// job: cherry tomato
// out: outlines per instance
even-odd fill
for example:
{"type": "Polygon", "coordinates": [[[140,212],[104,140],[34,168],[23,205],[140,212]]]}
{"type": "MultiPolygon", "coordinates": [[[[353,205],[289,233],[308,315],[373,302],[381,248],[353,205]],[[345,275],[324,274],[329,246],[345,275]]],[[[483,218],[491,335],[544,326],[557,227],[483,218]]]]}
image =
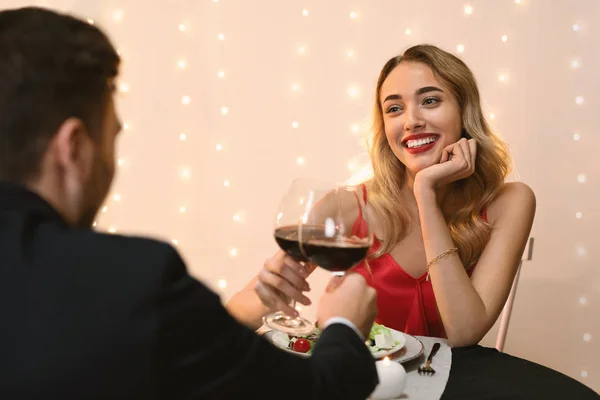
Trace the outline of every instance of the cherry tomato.
{"type": "Polygon", "coordinates": [[[297,352],[303,353],[307,353],[311,348],[311,344],[308,340],[303,338],[298,338],[295,342],[293,346],[293,350],[297,352]]]}

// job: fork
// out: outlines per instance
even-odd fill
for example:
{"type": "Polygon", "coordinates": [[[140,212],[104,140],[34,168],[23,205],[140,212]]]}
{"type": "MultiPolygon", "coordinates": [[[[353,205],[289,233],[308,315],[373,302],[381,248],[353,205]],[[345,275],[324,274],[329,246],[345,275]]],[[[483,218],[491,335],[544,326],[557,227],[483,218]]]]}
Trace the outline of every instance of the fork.
{"type": "Polygon", "coordinates": [[[427,359],[426,364],[424,367],[419,367],[418,369],[418,373],[421,374],[431,375],[435,374],[435,370],[431,367],[431,363],[433,358],[436,354],[438,351],[440,347],[440,343],[436,342],[433,346],[431,351],[427,359]]]}

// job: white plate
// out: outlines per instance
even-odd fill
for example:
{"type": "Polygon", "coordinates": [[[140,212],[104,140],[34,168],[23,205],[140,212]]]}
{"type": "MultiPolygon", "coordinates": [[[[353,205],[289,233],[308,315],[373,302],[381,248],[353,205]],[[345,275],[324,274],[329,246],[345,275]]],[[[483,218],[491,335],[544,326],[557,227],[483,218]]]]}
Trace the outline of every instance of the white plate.
{"type": "MultiPolygon", "coordinates": [[[[395,341],[400,342],[393,349],[387,350],[381,350],[372,354],[377,359],[382,359],[385,357],[398,362],[403,363],[413,360],[423,354],[424,348],[423,343],[413,336],[391,329],[390,330],[395,341]]],[[[309,357],[309,354],[296,352],[289,348],[285,345],[274,340],[275,331],[270,330],[264,333],[260,333],[272,343],[278,347],[284,350],[302,357],[309,357]]]]}

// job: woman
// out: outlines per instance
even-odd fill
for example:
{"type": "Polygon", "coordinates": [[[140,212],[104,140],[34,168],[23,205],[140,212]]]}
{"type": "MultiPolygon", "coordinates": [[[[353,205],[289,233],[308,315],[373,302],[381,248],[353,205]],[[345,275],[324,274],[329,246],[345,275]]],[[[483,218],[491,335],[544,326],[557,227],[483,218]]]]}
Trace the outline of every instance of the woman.
{"type": "MultiPolygon", "coordinates": [[[[535,212],[535,195],[524,183],[504,183],[511,167],[506,147],[492,132],[482,112],[478,88],[473,74],[460,59],[434,46],[420,45],[410,48],[402,55],[390,59],[384,66],[378,79],[374,112],[374,134],[370,152],[375,178],[361,186],[367,203],[366,213],[376,237],[368,262],[355,267],[377,291],[379,312],[377,322],[409,334],[445,337],[452,346],[477,345],[497,319],[507,298],[531,229],[535,212]]],[[[235,295],[228,304],[229,311],[250,326],[259,326],[262,315],[274,309],[292,312],[282,299],[283,294],[307,305],[309,301],[302,292],[308,289],[305,279],[312,272],[279,253],[266,262],[260,274],[241,292],[235,295]]]]}

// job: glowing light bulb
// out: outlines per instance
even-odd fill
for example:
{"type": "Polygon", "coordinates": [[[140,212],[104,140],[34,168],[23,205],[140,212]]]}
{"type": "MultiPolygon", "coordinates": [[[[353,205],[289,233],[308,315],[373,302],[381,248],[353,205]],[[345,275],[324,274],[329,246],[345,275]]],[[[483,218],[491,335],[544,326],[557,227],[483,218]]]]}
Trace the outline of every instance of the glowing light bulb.
{"type": "Polygon", "coordinates": [[[304,16],[308,16],[309,12],[307,9],[303,9],[302,11],[302,15],[304,16]]]}
{"type": "Polygon", "coordinates": [[[347,51],[347,56],[350,57],[350,58],[355,56],[355,54],[354,50],[351,49],[347,51]]]}
{"type": "Polygon", "coordinates": [[[577,251],[578,255],[582,257],[586,255],[586,250],[583,246],[579,246],[577,249],[577,251]]]}
{"type": "Polygon", "coordinates": [[[189,168],[184,168],[182,172],[183,179],[184,178],[189,179],[191,176],[191,172],[189,168]]]}
{"type": "Polygon", "coordinates": [[[238,255],[238,253],[239,253],[237,248],[231,248],[229,251],[230,256],[234,257],[238,255]]]}
{"type": "Polygon", "coordinates": [[[186,67],[186,63],[185,60],[181,59],[182,60],[179,60],[177,64],[180,69],[184,69],[186,67]]]}
{"type": "Polygon", "coordinates": [[[489,116],[490,119],[493,120],[495,119],[495,115],[494,113],[490,113],[489,116]]]}
{"type": "Polygon", "coordinates": [[[507,42],[508,38],[508,37],[507,35],[503,35],[501,38],[501,39],[503,42],[507,42]]]}
{"type": "Polygon", "coordinates": [[[577,178],[579,183],[584,183],[586,180],[586,175],[584,174],[579,174],[577,178]]]}
{"type": "Polygon", "coordinates": [[[576,32],[580,30],[581,29],[580,26],[581,25],[575,24],[572,27],[573,31],[577,31],[576,32]]]}
{"type": "Polygon", "coordinates": [[[125,93],[129,92],[129,85],[125,83],[121,83],[119,86],[119,89],[121,93],[125,93]]]}
{"type": "Polygon", "coordinates": [[[223,70],[219,70],[221,71],[218,71],[217,75],[219,78],[223,78],[225,76],[225,72],[223,70]]]}
{"type": "Polygon", "coordinates": [[[356,12],[351,12],[350,14],[350,18],[352,19],[356,19],[358,15],[357,14],[356,12]]]}
{"type": "Polygon", "coordinates": [[[221,151],[223,148],[224,147],[220,144],[217,144],[215,147],[216,151],[221,151]]]}
{"type": "Polygon", "coordinates": [[[406,29],[405,31],[405,35],[409,36],[413,34],[412,33],[411,29],[406,29]]]}
{"type": "Polygon", "coordinates": [[[236,214],[233,216],[233,220],[237,222],[239,222],[241,219],[240,215],[236,214]]]}
{"type": "Polygon", "coordinates": [[[576,104],[578,105],[582,105],[584,102],[584,98],[581,96],[577,96],[575,99],[576,104]]]}
{"type": "Polygon", "coordinates": [[[298,53],[301,54],[305,54],[306,50],[307,49],[303,46],[300,46],[298,49],[298,53]]]}
{"type": "Polygon", "coordinates": [[[102,209],[102,213],[106,213],[108,211],[108,207],[106,206],[105,205],[102,209]]]}
{"type": "Polygon", "coordinates": [[[185,206],[180,206],[179,208],[179,212],[182,213],[186,213],[187,209],[185,206]]]}
{"type": "Polygon", "coordinates": [[[118,159],[118,164],[119,166],[123,166],[125,164],[125,160],[123,159],[118,159]]]}
{"type": "Polygon", "coordinates": [[[464,49],[464,45],[460,44],[458,45],[457,46],[457,52],[459,53],[463,53],[465,48],[464,49]]]}
{"type": "Polygon", "coordinates": [[[575,141],[579,141],[581,137],[579,133],[575,133],[573,136],[573,138],[575,141]]]}
{"type": "Polygon", "coordinates": [[[118,22],[122,21],[123,17],[123,12],[120,10],[116,10],[113,15],[114,20],[117,22],[118,22]]]}
{"type": "Polygon", "coordinates": [[[473,7],[469,5],[467,5],[466,7],[465,5],[464,11],[466,15],[471,15],[473,12],[473,7]]]}
{"type": "Polygon", "coordinates": [[[581,219],[582,217],[582,213],[580,212],[576,212],[576,219],[581,219]]]}
{"type": "Polygon", "coordinates": [[[521,2],[521,0],[515,0],[515,4],[520,4],[521,2]]]}
{"type": "Polygon", "coordinates": [[[299,89],[299,85],[295,83],[291,85],[291,90],[294,91],[298,91],[299,89]]]}
{"type": "Polygon", "coordinates": [[[230,182],[229,180],[225,180],[223,183],[224,187],[228,187],[230,186],[230,182]]]}
{"type": "Polygon", "coordinates": [[[223,289],[227,288],[227,281],[223,279],[220,279],[218,282],[218,284],[219,288],[223,289]]]}
{"type": "Polygon", "coordinates": [[[499,76],[499,81],[501,82],[505,82],[507,78],[506,79],[506,75],[502,74],[500,75],[499,76]]]}
{"type": "Polygon", "coordinates": [[[586,378],[588,376],[588,372],[586,370],[582,370],[581,372],[581,376],[582,378],[586,378]]]}
{"type": "Polygon", "coordinates": [[[179,138],[181,141],[185,141],[187,139],[187,135],[185,133],[181,133],[179,137],[179,138]]]}
{"type": "Polygon", "coordinates": [[[191,98],[188,96],[183,96],[181,101],[183,105],[189,105],[191,102],[191,98]]]}
{"type": "Polygon", "coordinates": [[[360,132],[360,128],[358,124],[354,124],[351,126],[351,130],[353,134],[358,134],[360,132]]]}
{"type": "Polygon", "coordinates": [[[299,123],[297,121],[293,121],[292,124],[292,128],[297,129],[299,127],[299,123]]]}
{"type": "Polygon", "coordinates": [[[298,165],[304,165],[305,161],[306,160],[302,157],[298,157],[296,161],[298,165]]]}
{"type": "Polygon", "coordinates": [[[586,332],[583,336],[583,340],[586,342],[590,342],[592,337],[591,334],[587,333],[586,332]]]}
{"type": "Polygon", "coordinates": [[[218,37],[218,39],[222,41],[223,40],[225,39],[225,35],[223,33],[219,33],[217,37],[218,37]]]}
{"type": "Polygon", "coordinates": [[[572,68],[575,68],[576,69],[580,67],[580,62],[577,60],[573,60],[571,63],[572,68]]]}
{"type": "Polygon", "coordinates": [[[95,220],[93,223],[93,227],[96,227],[97,226],[97,222],[95,220]]]}
{"type": "Polygon", "coordinates": [[[117,232],[116,228],[112,227],[108,229],[108,232],[113,234],[117,232]]]}
{"type": "Polygon", "coordinates": [[[116,194],[113,196],[113,200],[118,202],[119,200],[120,202],[121,198],[120,194],[116,194]]]}
{"type": "Polygon", "coordinates": [[[579,303],[582,305],[586,305],[587,303],[587,298],[583,296],[581,296],[579,300],[579,303]]]}
{"type": "Polygon", "coordinates": [[[227,115],[229,112],[229,108],[225,106],[223,107],[221,107],[221,114],[223,115],[227,115]]]}
{"type": "Polygon", "coordinates": [[[179,30],[183,32],[184,30],[185,32],[186,28],[185,23],[184,25],[183,23],[179,25],[179,30]]]}
{"type": "Polygon", "coordinates": [[[352,86],[348,88],[348,95],[352,98],[354,98],[358,97],[359,93],[359,91],[358,87],[354,86],[352,86]]]}

